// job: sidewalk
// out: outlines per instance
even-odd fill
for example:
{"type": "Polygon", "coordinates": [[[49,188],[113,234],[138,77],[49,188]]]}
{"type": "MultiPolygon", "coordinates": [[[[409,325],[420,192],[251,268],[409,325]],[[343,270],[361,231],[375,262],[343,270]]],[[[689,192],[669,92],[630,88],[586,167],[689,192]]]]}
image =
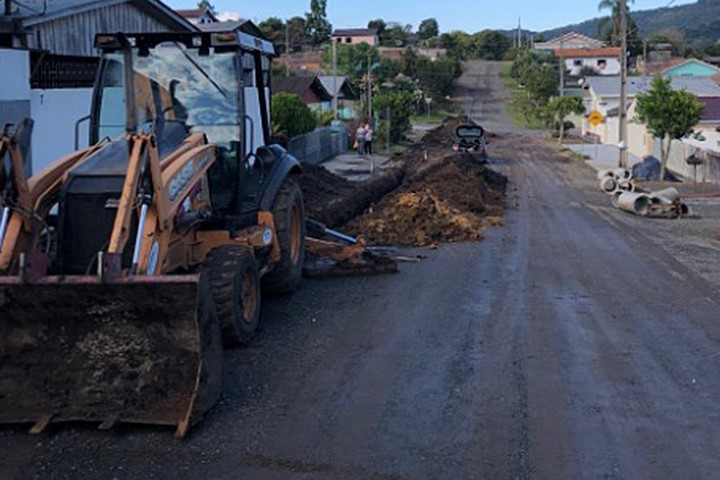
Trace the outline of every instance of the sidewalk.
{"type": "Polygon", "coordinates": [[[391,157],[383,155],[358,155],[355,151],[351,151],[344,154],[339,155],[321,164],[325,168],[331,172],[348,180],[357,182],[366,180],[371,177],[371,167],[377,173],[382,167],[388,163],[391,157]]]}
{"type": "MultiPolygon", "coordinates": [[[[604,170],[613,169],[618,167],[619,149],[617,146],[604,144],[569,144],[565,146],[574,152],[590,158],[585,162],[597,171],[604,170]]],[[[628,152],[628,168],[632,168],[636,164],[642,162],[642,159],[628,152]]]]}

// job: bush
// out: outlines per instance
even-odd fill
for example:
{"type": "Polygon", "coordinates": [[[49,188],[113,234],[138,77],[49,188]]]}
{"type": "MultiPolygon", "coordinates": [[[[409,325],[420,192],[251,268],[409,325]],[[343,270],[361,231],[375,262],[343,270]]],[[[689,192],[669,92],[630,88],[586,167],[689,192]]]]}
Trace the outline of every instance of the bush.
{"type": "Polygon", "coordinates": [[[279,134],[283,134],[290,138],[305,134],[314,130],[316,126],[316,116],[312,111],[297,95],[284,93],[279,93],[272,96],[272,105],[271,109],[273,126],[273,131],[279,134]]]}
{"type": "MultiPolygon", "coordinates": [[[[395,142],[401,140],[406,132],[411,128],[411,124],[410,119],[413,112],[413,107],[415,98],[412,93],[404,91],[399,91],[395,92],[380,94],[374,97],[374,109],[383,117],[389,108],[391,115],[391,124],[390,133],[391,141],[395,142]]],[[[381,137],[387,131],[380,132],[381,137]]]]}

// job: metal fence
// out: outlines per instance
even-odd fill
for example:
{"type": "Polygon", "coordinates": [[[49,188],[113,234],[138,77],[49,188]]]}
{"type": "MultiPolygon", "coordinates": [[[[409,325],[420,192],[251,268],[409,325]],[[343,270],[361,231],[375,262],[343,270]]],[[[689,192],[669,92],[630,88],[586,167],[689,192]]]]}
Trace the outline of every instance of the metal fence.
{"type": "Polygon", "coordinates": [[[349,150],[349,136],[345,127],[341,127],[338,132],[333,132],[330,127],[323,127],[304,135],[296,137],[290,140],[289,145],[289,152],[301,162],[316,165],[328,160],[349,150]]]}

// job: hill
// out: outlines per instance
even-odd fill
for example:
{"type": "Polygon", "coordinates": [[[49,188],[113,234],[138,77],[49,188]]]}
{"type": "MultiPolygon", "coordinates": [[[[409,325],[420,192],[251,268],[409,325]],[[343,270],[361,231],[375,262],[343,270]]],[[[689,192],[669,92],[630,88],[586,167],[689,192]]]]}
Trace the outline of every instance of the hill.
{"type": "MultiPolygon", "coordinates": [[[[641,37],[672,29],[681,31],[685,36],[688,45],[699,50],[720,40],[720,0],[700,0],[695,3],[673,7],[648,10],[631,11],[632,16],[639,28],[641,37]]],[[[591,36],[597,36],[597,25],[600,17],[584,22],[550,30],[540,33],[547,39],[572,31],[591,36]]]]}

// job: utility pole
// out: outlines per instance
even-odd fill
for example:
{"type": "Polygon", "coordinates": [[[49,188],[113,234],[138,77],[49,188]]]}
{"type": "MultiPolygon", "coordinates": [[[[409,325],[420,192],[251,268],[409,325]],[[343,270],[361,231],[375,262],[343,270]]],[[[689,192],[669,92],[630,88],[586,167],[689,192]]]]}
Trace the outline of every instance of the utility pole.
{"type": "Polygon", "coordinates": [[[285,44],[286,66],[286,77],[290,77],[290,47],[289,26],[286,20],[285,29],[285,44]]]}
{"type": "Polygon", "coordinates": [[[368,51],[368,55],[367,78],[367,82],[368,114],[368,123],[372,123],[372,80],[371,75],[372,71],[371,58],[371,51],[368,51]]]}
{"type": "Polygon", "coordinates": [[[561,36],[559,59],[559,63],[560,85],[560,97],[564,96],[565,92],[565,67],[564,44],[564,40],[561,36]]]}
{"type": "Polygon", "coordinates": [[[332,105],[333,109],[334,119],[336,122],[338,119],[338,97],[339,95],[337,81],[337,42],[334,40],[332,40],[332,51],[333,73],[333,96],[332,105]]]}
{"type": "Polygon", "coordinates": [[[620,60],[621,64],[621,74],[619,116],[619,159],[618,161],[619,167],[624,168],[627,164],[627,0],[620,0],[620,16],[621,56],[620,60]]]}

